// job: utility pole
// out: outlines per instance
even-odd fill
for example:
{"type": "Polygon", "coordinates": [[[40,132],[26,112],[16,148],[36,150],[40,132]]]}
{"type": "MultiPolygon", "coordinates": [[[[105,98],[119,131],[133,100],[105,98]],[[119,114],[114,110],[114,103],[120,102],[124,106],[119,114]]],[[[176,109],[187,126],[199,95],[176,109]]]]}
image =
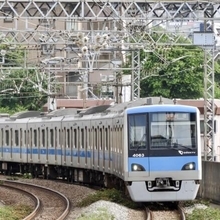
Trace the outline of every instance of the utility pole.
{"type": "Polygon", "coordinates": [[[207,20],[204,20],[204,25],[203,30],[200,30],[200,32],[194,32],[193,39],[194,45],[200,46],[203,48],[204,52],[204,160],[208,160],[215,161],[215,157],[216,157],[215,153],[214,140],[214,61],[214,57],[215,39],[213,30],[214,24],[213,19],[212,22],[212,30],[208,30],[207,24],[207,20]]]}

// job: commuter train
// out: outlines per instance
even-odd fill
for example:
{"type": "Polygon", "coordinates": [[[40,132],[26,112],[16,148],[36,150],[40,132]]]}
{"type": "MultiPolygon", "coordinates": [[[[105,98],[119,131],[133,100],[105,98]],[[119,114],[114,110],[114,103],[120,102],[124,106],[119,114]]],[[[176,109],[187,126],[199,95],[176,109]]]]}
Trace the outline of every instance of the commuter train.
{"type": "Polygon", "coordinates": [[[158,97],[141,98],[132,102],[111,105],[97,106],[85,110],[69,109],[58,110],[44,115],[37,112],[23,112],[8,117],[3,115],[0,119],[0,171],[5,174],[22,173],[31,173],[35,178],[41,175],[45,178],[64,178],[71,182],[77,182],[98,184],[108,187],[117,187],[124,188],[129,194],[132,200],[137,202],[170,201],[192,200],[196,197],[201,178],[201,169],[200,128],[199,124],[200,118],[198,108],[174,104],[172,100],[158,97]]]}

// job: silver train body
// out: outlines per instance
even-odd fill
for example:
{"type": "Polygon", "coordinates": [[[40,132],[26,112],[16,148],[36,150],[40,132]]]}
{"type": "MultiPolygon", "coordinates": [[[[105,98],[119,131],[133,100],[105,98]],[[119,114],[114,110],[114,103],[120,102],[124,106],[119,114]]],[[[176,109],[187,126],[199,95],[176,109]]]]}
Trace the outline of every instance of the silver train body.
{"type": "MultiPolygon", "coordinates": [[[[82,111],[71,109],[59,110],[42,116],[37,112],[30,112],[20,113],[13,116],[0,118],[0,171],[5,174],[30,172],[35,177],[41,175],[45,178],[53,178],[62,177],[67,179],[71,182],[78,182],[99,184],[108,187],[119,187],[127,189],[132,199],[137,202],[160,201],[171,201],[192,200],[196,196],[201,178],[201,156],[199,132],[199,115],[197,109],[192,107],[179,110],[183,117],[190,110],[195,116],[191,121],[177,122],[150,122],[150,118],[153,113],[164,115],[174,106],[176,110],[178,105],[161,105],[155,109],[149,108],[155,105],[146,105],[146,99],[141,99],[134,102],[120,104],[113,106],[101,106],[82,111]],[[175,126],[180,127],[185,126],[187,130],[191,125],[196,133],[195,139],[196,144],[191,147],[183,147],[181,142],[176,146],[170,142],[175,136],[175,126]],[[163,127],[171,129],[166,140],[158,139],[158,133],[164,133],[163,127]],[[146,123],[142,118],[146,118],[146,123]],[[141,137],[144,133],[145,138],[141,137]]],[[[151,104],[160,102],[158,97],[150,98],[151,104]]],[[[184,135],[179,135],[179,140],[183,139],[189,144],[192,139],[186,140],[184,135]]],[[[164,99],[170,104],[170,100],[164,99]]]]}

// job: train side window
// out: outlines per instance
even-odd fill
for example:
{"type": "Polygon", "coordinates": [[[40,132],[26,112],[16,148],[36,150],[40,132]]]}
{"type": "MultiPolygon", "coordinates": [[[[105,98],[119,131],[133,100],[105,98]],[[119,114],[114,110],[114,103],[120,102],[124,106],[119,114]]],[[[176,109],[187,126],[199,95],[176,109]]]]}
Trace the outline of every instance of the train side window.
{"type": "Polygon", "coordinates": [[[71,126],[70,131],[70,148],[72,149],[74,144],[73,141],[73,128],[71,126]]]}
{"type": "Polygon", "coordinates": [[[0,134],[1,146],[5,145],[4,144],[4,133],[2,128],[1,130],[1,136],[0,134]]]}
{"type": "Polygon", "coordinates": [[[88,147],[88,130],[86,125],[85,130],[85,149],[89,148],[88,147]]]}
{"type": "Polygon", "coordinates": [[[91,143],[90,141],[91,145],[91,149],[94,150],[94,127],[92,127],[91,130],[91,135],[90,133],[91,137],[91,143]]]}
{"type": "Polygon", "coordinates": [[[89,148],[92,149],[93,149],[93,128],[90,128],[89,131],[89,148]]]}
{"type": "Polygon", "coordinates": [[[54,147],[54,130],[52,129],[50,129],[50,147],[54,147]]]}
{"type": "Polygon", "coordinates": [[[15,130],[15,135],[14,133],[15,137],[15,146],[19,146],[19,131],[17,130],[15,130]]]}
{"type": "Polygon", "coordinates": [[[102,128],[100,128],[100,141],[99,146],[100,150],[102,150],[103,144],[103,137],[102,128]]]}
{"type": "Polygon", "coordinates": [[[58,144],[59,142],[59,147],[62,147],[62,130],[60,128],[58,131],[59,135],[58,133],[59,137],[59,141],[58,144]]]}
{"type": "Polygon", "coordinates": [[[33,133],[34,139],[33,138],[34,141],[34,147],[37,147],[37,130],[35,128],[33,133]]]}
{"type": "Polygon", "coordinates": [[[106,127],[106,150],[110,149],[109,148],[110,132],[110,127],[109,125],[107,129],[106,127]]]}
{"type": "Polygon", "coordinates": [[[122,124],[121,131],[121,136],[122,140],[121,141],[121,146],[123,146],[119,149],[121,149],[121,153],[123,153],[123,151],[124,147],[123,149],[124,143],[124,128],[122,124]]]}
{"type": "Polygon", "coordinates": [[[87,149],[90,149],[91,143],[91,129],[89,127],[88,132],[88,137],[87,135],[88,138],[87,149]]]}
{"type": "Polygon", "coordinates": [[[50,143],[48,142],[50,142],[49,131],[48,126],[46,129],[45,140],[46,138],[46,147],[48,148],[50,143]]]}
{"type": "Polygon", "coordinates": [[[63,140],[64,148],[66,148],[66,142],[67,144],[66,138],[67,134],[66,133],[66,127],[64,127],[63,132],[64,132],[63,137],[64,139],[63,140]]]}
{"type": "Polygon", "coordinates": [[[113,144],[114,142],[113,147],[113,151],[116,152],[117,138],[117,128],[115,125],[113,128],[113,144]]]}
{"type": "Polygon", "coordinates": [[[117,131],[117,144],[116,149],[117,147],[116,152],[119,152],[119,146],[121,143],[121,131],[120,126],[119,124],[117,131]]]}
{"type": "Polygon", "coordinates": [[[108,144],[108,128],[104,128],[105,136],[104,141],[105,139],[104,143],[105,141],[103,148],[104,146],[105,150],[109,149],[107,148],[108,144]]]}
{"type": "Polygon", "coordinates": [[[82,127],[81,132],[81,148],[82,148],[86,147],[84,145],[84,129],[82,127]]]}
{"type": "Polygon", "coordinates": [[[23,130],[21,128],[19,134],[20,138],[20,142],[18,143],[20,143],[20,147],[23,147],[23,130]]]}
{"type": "Polygon", "coordinates": [[[80,138],[80,128],[78,126],[77,131],[77,133],[79,136],[77,139],[77,147],[79,150],[80,146],[80,140],[81,142],[80,138]]]}
{"type": "Polygon", "coordinates": [[[40,138],[41,140],[40,134],[41,136],[40,132],[40,128],[38,128],[37,133],[37,146],[40,147],[41,147],[41,145],[40,138]]]}
{"type": "Polygon", "coordinates": [[[45,147],[45,129],[42,129],[41,132],[41,139],[42,137],[41,142],[42,147],[45,147]]]}
{"type": "Polygon", "coordinates": [[[70,129],[67,129],[67,148],[70,148],[70,129]]]}
{"type": "Polygon", "coordinates": [[[111,128],[110,131],[110,139],[113,144],[110,145],[110,146],[111,149],[109,150],[113,151],[113,147],[112,147],[114,143],[113,138],[113,128],[111,128]]]}
{"type": "Polygon", "coordinates": [[[30,131],[29,136],[30,134],[29,138],[30,136],[29,143],[32,148],[32,140],[33,142],[32,135],[32,128],[30,128],[30,131]]]}
{"type": "MultiPolygon", "coordinates": [[[[27,144],[27,131],[25,129],[24,131],[24,144],[25,148],[27,144]]],[[[29,132],[30,131],[28,131],[28,132],[29,132]]]]}
{"type": "Polygon", "coordinates": [[[14,139],[13,135],[13,131],[11,127],[9,135],[9,146],[13,146],[14,142],[13,144],[13,137],[14,139]]]}
{"type": "Polygon", "coordinates": [[[117,150],[115,151],[119,152],[119,147],[121,143],[121,130],[120,126],[118,126],[117,137],[117,150]]]}
{"type": "Polygon", "coordinates": [[[97,149],[98,135],[96,127],[95,130],[95,136],[94,145],[95,149],[97,149]]]}
{"type": "Polygon", "coordinates": [[[54,132],[55,132],[54,136],[55,144],[55,148],[57,148],[58,138],[57,127],[56,126],[54,132]]]}
{"type": "Polygon", "coordinates": [[[74,129],[74,148],[77,148],[77,129],[74,129]]]}

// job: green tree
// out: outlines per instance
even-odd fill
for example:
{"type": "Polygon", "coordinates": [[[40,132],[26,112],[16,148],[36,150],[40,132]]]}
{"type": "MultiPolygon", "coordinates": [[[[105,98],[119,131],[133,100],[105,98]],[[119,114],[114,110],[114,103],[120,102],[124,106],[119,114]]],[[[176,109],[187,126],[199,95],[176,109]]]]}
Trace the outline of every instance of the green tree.
{"type": "MultiPolygon", "coordinates": [[[[141,80],[140,85],[141,89],[140,93],[141,97],[152,96],[161,96],[169,98],[199,98],[204,97],[204,51],[199,47],[193,45],[189,46],[190,39],[183,36],[170,34],[160,34],[165,32],[160,26],[152,29],[151,40],[147,36],[142,38],[152,44],[152,48],[153,52],[149,53],[145,53],[144,50],[141,50],[140,57],[142,65],[141,74],[141,80]],[[179,45],[179,46],[170,46],[170,38],[179,45]],[[167,44],[167,47],[157,45],[153,43],[156,42],[167,44]],[[180,46],[180,45],[187,44],[188,46],[180,46]]],[[[220,62],[215,62],[215,98],[220,98],[220,62]]],[[[129,62],[125,63],[125,67],[131,67],[132,60],[130,55],[128,58],[129,62]]],[[[131,71],[124,71],[123,74],[131,74],[131,71]]]]}
{"type": "MultiPolygon", "coordinates": [[[[17,48],[13,50],[8,50],[6,45],[1,45],[0,50],[7,50],[4,58],[4,62],[3,66],[8,68],[8,72],[6,68],[6,70],[0,72],[0,89],[1,87],[0,96],[0,108],[2,108],[1,112],[5,111],[9,112],[13,112],[17,110],[39,110],[46,101],[47,99],[47,94],[42,92],[42,89],[36,86],[38,83],[39,79],[37,79],[37,70],[28,70],[22,69],[26,61],[25,58],[25,51],[21,48],[17,48]],[[17,70],[10,67],[20,67],[17,70]]],[[[42,88],[47,89],[46,81],[42,80],[41,84],[42,88]]]]}
{"type": "MultiPolygon", "coordinates": [[[[46,103],[47,95],[43,93],[35,86],[30,82],[32,81],[36,81],[36,72],[34,71],[28,71],[28,73],[25,71],[21,70],[17,70],[15,71],[11,71],[11,73],[7,76],[4,79],[1,83],[1,88],[6,88],[2,91],[4,91],[0,96],[0,106],[4,108],[5,107],[9,107],[10,109],[14,109],[21,107],[28,110],[37,110],[41,109],[42,105],[46,103]]],[[[46,87],[46,85],[43,86],[46,87]]]]}
{"type": "MultiPolygon", "coordinates": [[[[143,62],[143,73],[141,84],[141,97],[152,96],[163,96],[169,98],[180,98],[184,99],[191,98],[199,98],[204,97],[204,51],[200,49],[193,46],[189,48],[189,47],[176,46],[178,47],[173,47],[166,52],[166,62],[161,61],[154,53],[150,54],[147,57],[146,61],[143,62]]],[[[215,62],[215,98],[220,98],[220,61],[215,62]]]]}
{"type": "Polygon", "coordinates": [[[162,95],[163,97],[172,98],[198,98],[203,97],[203,77],[203,62],[204,58],[203,54],[201,50],[196,48],[192,48],[188,50],[183,47],[180,46],[176,47],[172,47],[171,49],[166,51],[166,57],[163,61],[154,54],[156,53],[152,53],[147,56],[147,60],[143,64],[143,68],[141,84],[141,96],[158,96],[162,95]]]}

